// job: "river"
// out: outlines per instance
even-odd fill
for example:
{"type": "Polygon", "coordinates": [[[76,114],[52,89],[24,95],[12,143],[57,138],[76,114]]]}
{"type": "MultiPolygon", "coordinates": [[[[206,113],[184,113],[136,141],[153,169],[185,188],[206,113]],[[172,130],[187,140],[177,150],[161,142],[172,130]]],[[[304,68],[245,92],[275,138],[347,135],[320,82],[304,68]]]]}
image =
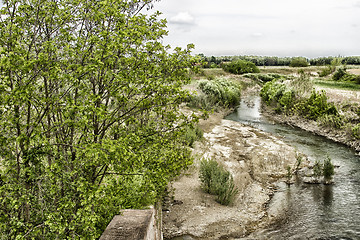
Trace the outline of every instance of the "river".
{"type": "Polygon", "coordinates": [[[269,206],[270,212],[272,208],[281,208],[284,212],[284,217],[276,223],[270,226],[266,229],[258,230],[245,239],[332,239],[360,239],[360,158],[355,152],[344,146],[294,127],[279,124],[275,124],[263,117],[260,112],[261,102],[260,97],[256,96],[251,96],[243,98],[240,105],[235,112],[225,118],[244,123],[279,136],[286,142],[308,156],[309,160],[313,162],[317,159],[322,160],[329,156],[335,166],[334,185],[310,184],[306,184],[299,182],[289,186],[285,184],[279,184],[279,189],[274,196],[269,206]]]}

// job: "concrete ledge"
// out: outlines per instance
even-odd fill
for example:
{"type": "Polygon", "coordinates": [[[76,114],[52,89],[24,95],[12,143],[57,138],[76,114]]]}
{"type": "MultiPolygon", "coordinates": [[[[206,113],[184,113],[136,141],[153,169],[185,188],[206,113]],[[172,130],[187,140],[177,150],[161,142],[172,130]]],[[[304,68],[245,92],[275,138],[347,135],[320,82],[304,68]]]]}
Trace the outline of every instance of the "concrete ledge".
{"type": "Polygon", "coordinates": [[[155,208],[143,210],[134,210],[130,209],[122,211],[122,215],[116,215],[109,224],[101,236],[99,240],[162,240],[161,223],[161,209],[159,215],[155,208]]]}

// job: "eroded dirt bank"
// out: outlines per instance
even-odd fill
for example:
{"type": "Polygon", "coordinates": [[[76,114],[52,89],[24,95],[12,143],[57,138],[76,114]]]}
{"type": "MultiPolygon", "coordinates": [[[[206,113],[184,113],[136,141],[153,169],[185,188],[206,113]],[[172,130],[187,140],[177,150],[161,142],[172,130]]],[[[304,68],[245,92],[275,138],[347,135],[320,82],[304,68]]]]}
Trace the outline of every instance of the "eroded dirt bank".
{"type": "MultiPolygon", "coordinates": [[[[360,140],[354,139],[351,135],[351,131],[345,128],[337,129],[329,127],[325,127],[321,125],[316,121],[304,119],[303,117],[295,115],[289,116],[281,114],[282,115],[275,114],[273,110],[269,107],[262,103],[262,115],[275,122],[285,124],[292,126],[297,127],[304,130],[327,138],[331,140],[345,145],[359,152],[360,152],[360,140]]],[[[346,103],[350,105],[353,104],[358,104],[360,101],[360,92],[354,91],[343,90],[335,89],[326,89],[326,93],[330,102],[333,102],[340,109],[342,104],[346,103]]],[[[359,116],[354,116],[354,114],[348,113],[344,113],[347,117],[351,117],[355,121],[360,121],[359,116]]],[[[319,88],[318,90],[323,90],[319,88]]]]}
{"type": "Polygon", "coordinates": [[[216,202],[214,196],[205,193],[201,190],[198,172],[199,161],[195,162],[194,166],[173,183],[174,198],[167,210],[163,214],[163,227],[165,240],[178,236],[189,235],[199,239],[232,239],[241,237],[249,234],[257,228],[264,227],[277,218],[282,213],[274,211],[268,214],[267,204],[275,191],[274,182],[284,179],[287,166],[294,166],[296,161],[296,153],[294,149],[277,138],[269,134],[237,122],[222,119],[223,113],[212,114],[209,119],[201,122],[200,126],[206,131],[202,142],[197,143],[193,152],[199,160],[202,157],[215,159],[231,172],[239,192],[232,206],[223,206],[216,202]]]}

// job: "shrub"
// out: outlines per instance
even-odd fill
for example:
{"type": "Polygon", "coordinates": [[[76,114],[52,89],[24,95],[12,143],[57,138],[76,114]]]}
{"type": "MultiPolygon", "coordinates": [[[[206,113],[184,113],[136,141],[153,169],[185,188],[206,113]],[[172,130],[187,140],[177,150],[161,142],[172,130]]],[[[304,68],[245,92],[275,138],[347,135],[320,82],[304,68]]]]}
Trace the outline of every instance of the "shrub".
{"type": "Polygon", "coordinates": [[[352,133],[353,137],[357,138],[355,139],[360,139],[360,123],[356,125],[352,128],[352,133]]]}
{"type": "Polygon", "coordinates": [[[314,89],[311,93],[310,97],[306,98],[295,95],[299,90],[297,92],[287,85],[275,81],[271,81],[266,83],[261,90],[260,95],[267,105],[274,106],[277,113],[282,113],[291,114],[295,113],[301,115],[305,118],[312,120],[318,120],[321,124],[333,127],[340,128],[344,125],[343,120],[334,104],[327,102],[327,97],[325,91],[317,92],[314,89]]]}
{"type": "Polygon", "coordinates": [[[234,82],[224,78],[218,78],[220,79],[210,80],[203,80],[199,81],[199,86],[198,86],[201,91],[210,98],[212,98],[214,102],[226,107],[230,107],[238,105],[240,101],[241,91],[241,89],[240,84],[234,82]]]}
{"type": "Polygon", "coordinates": [[[346,68],[339,68],[334,74],[332,78],[333,80],[337,81],[344,77],[347,73],[346,70],[346,68]]]}
{"type": "Polygon", "coordinates": [[[294,104],[295,92],[292,90],[286,87],[285,84],[279,83],[275,81],[273,81],[265,84],[263,88],[261,90],[260,95],[265,102],[269,105],[271,105],[275,106],[275,111],[278,113],[284,112],[287,113],[290,111],[294,104]]]}
{"type": "Polygon", "coordinates": [[[310,97],[306,100],[300,105],[300,112],[301,110],[303,116],[306,118],[313,120],[317,120],[320,116],[328,114],[329,115],[339,115],[337,110],[334,104],[330,103],[327,102],[327,98],[326,94],[324,90],[320,92],[320,93],[314,90],[313,90],[310,97]]]}
{"type": "Polygon", "coordinates": [[[254,73],[260,73],[260,71],[258,67],[252,62],[247,61],[243,60],[237,60],[229,63],[222,64],[222,69],[223,67],[224,71],[235,74],[254,73]]]}
{"type": "Polygon", "coordinates": [[[293,58],[290,63],[290,67],[307,67],[309,64],[306,59],[307,58],[300,57],[296,57],[298,58],[293,58]]]}
{"type": "Polygon", "coordinates": [[[328,156],[327,159],[324,160],[323,167],[323,175],[325,180],[331,180],[333,175],[334,175],[334,166],[331,162],[331,160],[328,156]]]}
{"type": "Polygon", "coordinates": [[[301,97],[305,95],[313,89],[313,84],[308,73],[307,75],[303,70],[299,70],[298,73],[300,76],[292,81],[291,82],[291,87],[293,88],[297,95],[301,97]]]}
{"type": "Polygon", "coordinates": [[[201,181],[201,188],[207,193],[213,194],[217,196],[216,201],[223,205],[229,205],[233,201],[235,196],[238,192],[238,191],[234,184],[232,175],[221,166],[213,159],[208,160],[204,158],[200,163],[200,172],[199,176],[201,181]]]}
{"type": "Polygon", "coordinates": [[[194,146],[195,141],[199,140],[203,138],[203,132],[201,128],[197,125],[195,126],[190,126],[186,128],[183,136],[185,143],[187,146],[192,147],[194,146]]]}
{"type": "Polygon", "coordinates": [[[291,166],[287,166],[287,169],[286,180],[289,185],[292,177],[292,171],[291,166]]]}
{"type": "Polygon", "coordinates": [[[316,161],[313,167],[313,175],[316,177],[320,177],[322,174],[322,168],[321,164],[319,160],[316,160],[316,161]]]}
{"type": "Polygon", "coordinates": [[[360,75],[358,75],[346,73],[340,80],[340,81],[349,82],[354,82],[358,84],[360,84],[360,75]]]}
{"type": "Polygon", "coordinates": [[[334,175],[334,166],[332,163],[330,158],[328,156],[322,163],[318,160],[317,159],[313,167],[313,175],[317,178],[321,176],[323,176],[326,181],[327,181],[331,180],[333,175],[334,175]]]}
{"type": "Polygon", "coordinates": [[[192,108],[199,108],[208,111],[210,111],[216,104],[215,100],[209,97],[206,94],[202,93],[198,93],[200,94],[192,95],[187,101],[187,106],[191,107],[192,108]]]}
{"type": "Polygon", "coordinates": [[[330,127],[334,128],[339,129],[344,125],[343,118],[339,115],[332,115],[327,114],[320,116],[318,119],[318,121],[321,125],[330,127]]]}
{"type": "Polygon", "coordinates": [[[319,76],[322,77],[323,77],[327,76],[331,74],[335,71],[336,67],[331,65],[329,65],[327,66],[320,71],[322,72],[319,72],[319,76]]]}
{"type": "Polygon", "coordinates": [[[214,187],[213,186],[213,176],[219,171],[219,167],[218,163],[214,160],[213,159],[207,160],[208,159],[203,159],[200,163],[200,172],[199,176],[201,181],[201,188],[207,193],[213,194],[215,191],[214,187]]]}

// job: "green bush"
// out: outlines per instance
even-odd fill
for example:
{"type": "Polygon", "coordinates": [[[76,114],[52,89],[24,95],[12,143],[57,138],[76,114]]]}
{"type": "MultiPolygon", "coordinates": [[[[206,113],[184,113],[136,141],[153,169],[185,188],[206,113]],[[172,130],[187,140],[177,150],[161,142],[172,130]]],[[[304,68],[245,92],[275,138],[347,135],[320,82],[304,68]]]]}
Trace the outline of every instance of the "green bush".
{"type": "Polygon", "coordinates": [[[355,139],[360,139],[360,123],[356,125],[352,128],[352,133],[353,137],[357,138],[355,139]]]}
{"type": "Polygon", "coordinates": [[[327,159],[324,160],[323,167],[323,175],[325,180],[331,180],[333,175],[334,175],[334,166],[331,162],[331,160],[328,156],[327,159]]]}
{"type": "Polygon", "coordinates": [[[324,77],[329,75],[333,73],[335,71],[336,67],[331,65],[329,65],[327,66],[320,71],[319,74],[320,77],[324,77]]]}
{"type": "Polygon", "coordinates": [[[292,90],[286,87],[285,84],[276,82],[277,81],[270,81],[272,82],[267,82],[261,90],[260,95],[265,102],[269,105],[275,106],[275,111],[278,113],[283,113],[281,112],[287,113],[291,110],[295,102],[295,92],[292,90]]]}
{"type": "Polygon", "coordinates": [[[356,82],[354,83],[360,84],[360,75],[350,74],[348,73],[344,75],[340,80],[340,81],[349,82],[356,82]]]}
{"type": "Polygon", "coordinates": [[[235,74],[254,73],[260,73],[260,71],[258,67],[252,62],[247,61],[243,60],[237,60],[229,63],[222,64],[222,69],[223,67],[224,71],[235,74]]]}
{"type": "Polygon", "coordinates": [[[313,167],[313,175],[316,177],[320,177],[322,174],[322,165],[319,160],[316,160],[316,161],[313,167]]]}
{"type": "Polygon", "coordinates": [[[327,114],[320,116],[318,119],[318,121],[321,125],[326,126],[333,128],[338,129],[342,128],[344,124],[343,118],[338,114],[336,115],[332,115],[327,114]]]}
{"type": "Polygon", "coordinates": [[[298,71],[299,77],[294,79],[291,83],[290,85],[294,91],[295,91],[297,96],[301,97],[305,95],[310,92],[313,88],[313,83],[310,78],[309,74],[305,73],[302,69],[298,71]]]}
{"type": "Polygon", "coordinates": [[[314,89],[311,93],[310,97],[307,98],[296,96],[297,92],[287,85],[276,81],[272,81],[266,83],[261,90],[260,95],[263,101],[269,106],[273,106],[276,113],[295,114],[301,115],[305,118],[312,120],[318,120],[321,124],[332,127],[340,128],[344,125],[343,120],[337,109],[333,103],[329,103],[326,96],[325,91],[317,92],[314,89]]]}
{"type": "Polygon", "coordinates": [[[304,117],[308,119],[315,120],[316,120],[323,115],[339,115],[337,110],[334,104],[330,103],[327,102],[327,98],[326,94],[324,90],[320,92],[313,90],[310,97],[304,101],[299,106],[301,112],[304,117]]]}
{"type": "Polygon", "coordinates": [[[210,97],[203,93],[198,93],[200,94],[192,95],[187,101],[187,106],[193,108],[197,108],[209,111],[214,108],[215,104],[216,106],[216,101],[210,97]]]}
{"type": "Polygon", "coordinates": [[[346,70],[346,68],[339,68],[334,74],[332,78],[333,80],[337,81],[344,77],[347,73],[346,70]]]}
{"type": "Polygon", "coordinates": [[[221,166],[213,159],[208,160],[204,158],[200,163],[200,172],[199,176],[201,183],[201,188],[207,193],[212,194],[217,196],[216,201],[223,205],[229,205],[233,201],[235,196],[238,192],[238,191],[234,184],[232,175],[221,166]]]}
{"type": "Polygon", "coordinates": [[[241,92],[241,88],[240,84],[234,82],[224,78],[218,78],[220,79],[208,80],[200,80],[199,83],[198,87],[207,97],[212,99],[211,101],[225,107],[230,107],[238,105],[240,101],[241,92]]]}
{"type": "Polygon", "coordinates": [[[201,181],[201,188],[207,193],[214,194],[215,190],[213,186],[213,176],[219,171],[219,167],[218,163],[214,160],[210,159],[211,160],[203,159],[200,163],[200,172],[199,176],[201,181]]]}
{"type": "Polygon", "coordinates": [[[314,165],[313,168],[313,176],[317,178],[323,176],[326,181],[327,181],[331,180],[335,172],[334,171],[334,166],[332,163],[330,158],[328,157],[322,162],[321,162],[318,160],[316,160],[314,165]]]}
{"type": "Polygon", "coordinates": [[[201,128],[197,125],[195,126],[188,126],[185,130],[183,137],[186,145],[193,148],[195,141],[199,140],[203,138],[203,132],[201,128]]]}
{"type": "Polygon", "coordinates": [[[290,63],[290,67],[307,67],[309,64],[306,59],[307,58],[298,57],[297,58],[293,58],[290,63]]]}

